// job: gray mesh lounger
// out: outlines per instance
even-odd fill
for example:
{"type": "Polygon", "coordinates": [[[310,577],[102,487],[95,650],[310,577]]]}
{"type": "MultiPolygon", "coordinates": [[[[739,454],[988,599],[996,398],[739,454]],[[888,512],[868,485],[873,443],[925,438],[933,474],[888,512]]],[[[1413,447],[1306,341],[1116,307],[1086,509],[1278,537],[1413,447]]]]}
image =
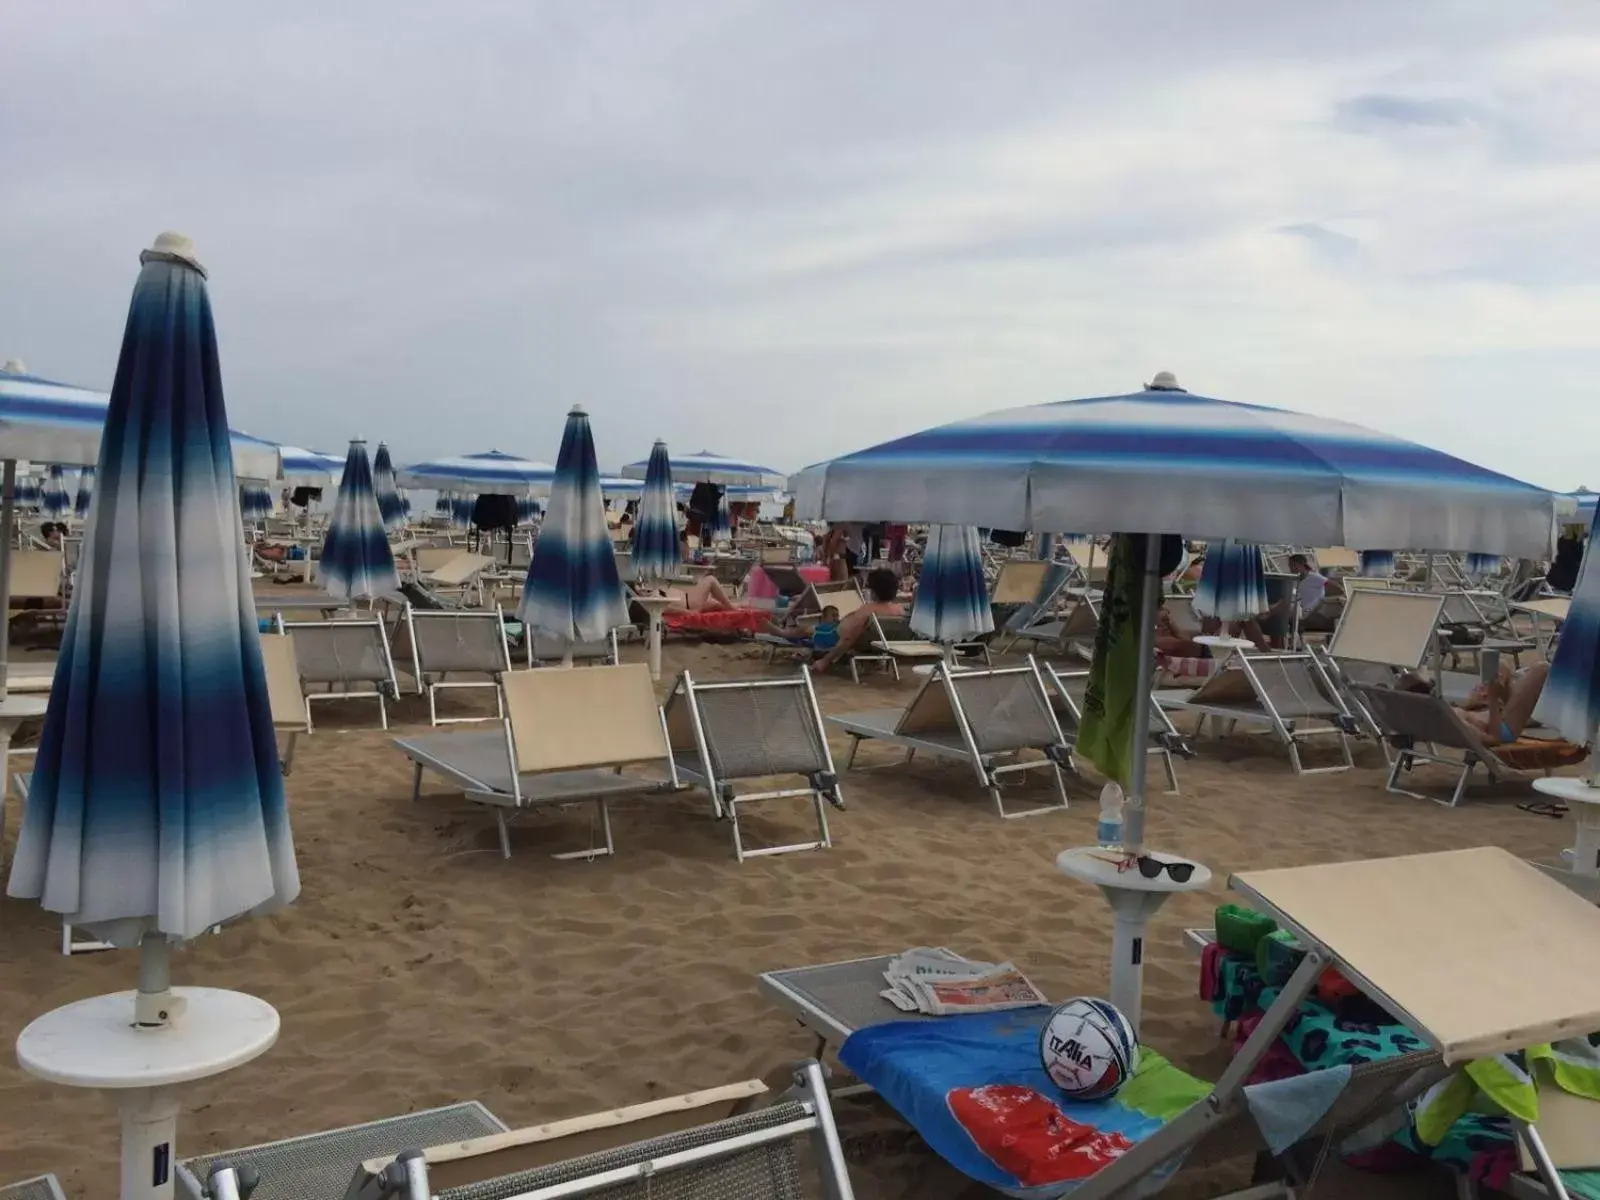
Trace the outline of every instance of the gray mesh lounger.
{"type": "Polygon", "coordinates": [[[1062,767],[1072,768],[1071,746],[1061,730],[1037,663],[1030,657],[1025,666],[981,669],[972,671],[952,670],[941,660],[905,710],[872,710],[828,716],[826,720],[853,739],[845,770],[853,766],[861,741],[876,740],[905,748],[908,762],[920,751],[932,757],[961,760],[969,764],[991,797],[998,815],[1006,819],[1062,810],[1068,804],[1062,767]],[[1042,767],[1052,770],[1059,799],[1047,805],[1007,812],[1001,788],[1006,775],[1042,767]],[[1018,753],[1027,750],[1040,751],[1040,759],[1022,759],[1018,753]]]}
{"type": "MultiPolygon", "coordinates": [[[[1082,718],[1082,707],[1087,688],[1089,671],[1063,671],[1053,664],[1046,663],[1043,669],[1052,689],[1052,698],[1058,720],[1067,740],[1075,746],[1082,718]]],[[[1168,780],[1168,794],[1176,794],[1180,791],[1173,755],[1193,758],[1193,752],[1156,699],[1152,697],[1150,707],[1149,754],[1160,760],[1168,780]]]]}
{"type": "Polygon", "coordinates": [[[413,801],[420,799],[422,774],[429,769],[462,789],[467,799],[494,807],[502,857],[510,858],[508,816],[552,806],[589,803],[595,804],[603,844],[551,856],[558,859],[591,858],[615,854],[608,802],[617,797],[675,791],[679,786],[647,668],[642,663],[581,671],[526,671],[509,673],[502,681],[506,718],[499,729],[394,739],[394,743],[414,764],[413,801]],[[621,774],[623,765],[646,764],[664,769],[664,775],[645,777],[621,774]]]}
{"type": "Polygon", "coordinates": [[[312,727],[312,700],[375,698],[379,703],[381,728],[388,729],[386,697],[399,694],[386,632],[380,619],[371,619],[287,623],[284,628],[294,642],[295,659],[305,699],[307,729],[312,727]],[[320,684],[322,691],[311,690],[320,684]]]}
{"type": "Polygon", "coordinates": [[[581,642],[570,646],[558,640],[525,632],[525,640],[527,663],[530,668],[542,664],[560,664],[570,650],[573,664],[598,665],[617,665],[620,661],[617,632],[614,628],[606,638],[593,642],[581,642]]]}
{"type": "Polygon", "coordinates": [[[0,1187],[0,1200],[66,1200],[55,1175],[47,1174],[0,1187]]]}
{"type": "Polygon", "coordinates": [[[175,1174],[177,1195],[185,1200],[200,1200],[202,1189],[213,1167],[219,1164],[255,1170],[261,1179],[250,1200],[344,1200],[353,1175],[364,1160],[401,1151],[409,1146],[463,1140],[507,1131],[507,1127],[479,1102],[472,1101],[249,1147],[193,1157],[180,1163],[175,1174]]]}
{"type": "Polygon", "coordinates": [[[808,670],[802,669],[794,677],[700,684],[686,671],[675,681],[663,711],[676,772],[681,780],[707,788],[718,814],[729,821],[737,859],[831,847],[824,801],[842,810],[844,803],[808,670]],[[816,840],[747,850],[739,822],[740,808],[757,802],[799,798],[810,801],[817,825],[816,840]],[[805,786],[738,791],[736,782],[790,775],[801,776],[805,786]]]}
{"type": "Polygon", "coordinates": [[[476,717],[438,717],[437,694],[441,688],[492,688],[497,706],[495,720],[504,716],[499,685],[502,676],[511,669],[510,656],[500,611],[419,611],[407,602],[404,611],[404,625],[411,652],[411,669],[419,692],[426,691],[432,726],[489,719],[476,717]],[[449,675],[480,675],[477,679],[449,679],[449,675]]]}

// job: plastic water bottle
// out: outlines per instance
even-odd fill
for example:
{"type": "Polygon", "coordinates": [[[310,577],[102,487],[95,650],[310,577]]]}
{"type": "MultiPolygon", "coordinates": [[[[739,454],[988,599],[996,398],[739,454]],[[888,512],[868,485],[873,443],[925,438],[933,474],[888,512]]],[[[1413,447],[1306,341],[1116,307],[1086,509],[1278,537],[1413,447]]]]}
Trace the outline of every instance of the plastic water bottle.
{"type": "Polygon", "coordinates": [[[1100,795],[1100,808],[1097,829],[1097,842],[1102,849],[1122,849],[1124,824],[1123,819],[1124,797],[1122,789],[1116,781],[1110,781],[1105,784],[1100,795]]]}

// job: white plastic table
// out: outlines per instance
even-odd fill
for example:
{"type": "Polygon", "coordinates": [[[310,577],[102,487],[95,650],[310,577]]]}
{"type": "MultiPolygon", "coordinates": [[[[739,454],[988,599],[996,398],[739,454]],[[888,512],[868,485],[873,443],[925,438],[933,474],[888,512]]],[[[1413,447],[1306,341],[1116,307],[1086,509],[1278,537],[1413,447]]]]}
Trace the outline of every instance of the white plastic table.
{"type": "Polygon", "coordinates": [[[1248,639],[1221,635],[1201,635],[1192,639],[1196,644],[1207,647],[1221,654],[1215,654],[1219,665],[1227,660],[1234,653],[1256,648],[1256,644],[1248,639]]]}
{"type": "Polygon", "coordinates": [[[26,1071],[47,1082],[116,1092],[122,1121],[121,1200],[173,1200],[176,1162],[175,1138],[178,1103],[176,1085],[217,1075],[255,1059],[273,1045],[279,1033],[279,1013],[263,1000],[237,992],[210,988],[174,988],[187,1008],[166,1027],[140,1028],[133,1025],[135,992],[130,991],[87,998],[48,1013],[26,1026],[16,1043],[18,1061],[26,1071]]]}
{"type": "Polygon", "coordinates": [[[1576,823],[1576,838],[1573,849],[1573,873],[1591,877],[1600,877],[1600,786],[1592,785],[1582,778],[1560,777],[1534,779],[1533,786],[1535,790],[1567,803],[1576,823]]]}
{"type": "Polygon", "coordinates": [[[661,678],[662,636],[661,613],[676,601],[671,597],[655,595],[634,595],[631,599],[646,610],[649,618],[648,633],[648,659],[651,678],[657,681],[661,678]]]}
{"type": "MultiPolygon", "coordinates": [[[[1211,880],[1211,871],[1197,862],[1189,879],[1179,884],[1165,870],[1154,878],[1146,878],[1135,863],[1120,871],[1121,852],[1094,847],[1080,847],[1063,850],[1055,860],[1056,869],[1069,877],[1098,886],[1113,911],[1113,935],[1109,999],[1138,1031],[1142,999],[1143,940],[1147,924],[1171,894],[1203,889],[1211,880]]],[[[1143,852],[1163,862],[1193,862],[1187,859],[1147,849],[1143,852]]]]}

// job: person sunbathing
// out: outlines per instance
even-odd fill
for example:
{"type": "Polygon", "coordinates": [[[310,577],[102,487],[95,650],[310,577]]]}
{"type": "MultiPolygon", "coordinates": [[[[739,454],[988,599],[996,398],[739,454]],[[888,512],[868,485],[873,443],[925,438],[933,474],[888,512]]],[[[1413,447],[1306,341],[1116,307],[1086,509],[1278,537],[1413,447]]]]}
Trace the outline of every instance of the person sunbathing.
{"type": "Polygon", "coordinates": [[[684,603],[668,605],[662,612],[667,613],[730,611],[737,608],[721,585],[713,576],[707,575],[696,580],[685,593],[684,603]]]}
{"type": "Polygon", "coordinates": [[[868,600],[837,623],[837,643],[811,665],[813,672],[821,674],[851,653],[870,629],[873,617],[899,617],[904,615],[904,607],[898,602],[899,580],[893,572],[885,568],[877,568],[867,574],[866,583],[868,600]]]}
{"type": "Polygon", "coordinates": [[[821,610],[819,619],[808,626],[798,621],[785,624],[769,621],[766,632],[796,643],[809,643],[814,656],[819,657],[837,646],[839,639],[839,612],[836,606],[828,605],[821,610]]]}
{"type": "Polygon", "coordinates": [[[1456,710],[1461,719],[1482,736],[1486,745],[1493,746],[1515,742],[1531,722],[1533,713],[1548,677],[1549,663],[1542,662],[1512,673],[1507,664],[1502,664],[1495,680],[1477,687],[1456,710]]]}
{"type": "Polygon", "coordinates": [[[1177,629],[1168,610],[1164,607],[1157,609],[1155,636],[1155,648],[1159,654],[1176,658],[1196,658],[1205,656],[1204,648],[1177,629]]]}

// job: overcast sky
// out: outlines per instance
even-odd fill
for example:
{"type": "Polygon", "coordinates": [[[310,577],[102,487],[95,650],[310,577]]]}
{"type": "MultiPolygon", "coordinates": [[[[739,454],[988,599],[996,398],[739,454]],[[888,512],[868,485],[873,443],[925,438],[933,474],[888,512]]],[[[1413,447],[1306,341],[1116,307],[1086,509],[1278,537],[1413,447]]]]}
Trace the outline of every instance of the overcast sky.
{"type": "Polygon", "coordinates": [[[676,448],[747,456],[784,470],[929,425],[1008,406],[1131,390],[1163,368],[1197,392],[1342,417],[1416,439],[1548,487],[1600,486],[1600,5],[1363,0],[1340,3],[888,0],[687,0],[209,4],[9,4],[0,18],[0,354],[67,382],[109,388],[139,249],[163,228],[192,235],[210,271],[230,414],[236,428],[337,452],[350,435],[389,439],[398,461],[495,448],[552,460],[571,403],[590,409],[603,467],[644,457],[656,435],[676,448]]]}

